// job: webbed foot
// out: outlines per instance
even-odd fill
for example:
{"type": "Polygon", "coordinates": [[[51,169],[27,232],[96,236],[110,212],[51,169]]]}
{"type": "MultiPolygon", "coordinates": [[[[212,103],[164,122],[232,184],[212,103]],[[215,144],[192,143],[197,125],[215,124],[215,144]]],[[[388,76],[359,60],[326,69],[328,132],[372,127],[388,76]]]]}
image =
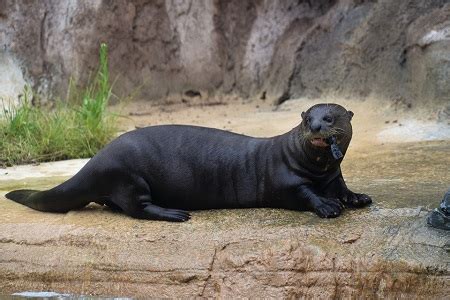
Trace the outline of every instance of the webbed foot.
{"type": "Polygon", "coordinates": [[[365,194],[356,193],[349,191],[346,195],[342,197],[342,202],[343,202],[345,206],[350,207],[360,208],[368,205],[372,203],[372,201],[371,197],[365,194]]]}
{"type": "Polygon", "coordinates": [[[314,210],[317,215],[322,218],[333,218],[338,217],[341,213],[344,207],[340,200],[339,199],[329,198],[319,197],[321,198],[317,198],[321,201],[317,201],[314,206],[314,210]]]}
{"type": "Polygon", "coordinates": [[[144,203],[145,207],[143,209],[144,211],[143,218],[153,220],[158,220],[174,222],[183,222],[188,221],[191,217],[190,213],[186,211],[176,209],[164,208],[148,203],[144,203]]]}

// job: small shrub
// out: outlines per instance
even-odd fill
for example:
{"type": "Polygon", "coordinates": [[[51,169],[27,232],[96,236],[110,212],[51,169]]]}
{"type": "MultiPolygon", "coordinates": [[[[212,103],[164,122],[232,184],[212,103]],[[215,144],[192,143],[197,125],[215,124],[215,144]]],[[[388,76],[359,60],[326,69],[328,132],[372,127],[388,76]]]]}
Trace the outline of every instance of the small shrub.
{"type": "Polygon", "coordinates": [[[69,101],[57,103],[56,107],[52,110],[36,107],[31,104],[30,91],[26,90],[19,107],[3,107],[3,115],[0,119],[0,165],[7,166],[18,164],[52,161],[74,158],[84,158],[92,156],[114,137],[117,130],[114,116],[106,111],[111,94],[111,87],[108,68],[107,46],[103,43],[100,47],[100,57],[99,68],[93,79],[84,89],[77,89],[74,84],[69,85],[68,95],[76,95],[82,98],[75,101],[69,101]]]}

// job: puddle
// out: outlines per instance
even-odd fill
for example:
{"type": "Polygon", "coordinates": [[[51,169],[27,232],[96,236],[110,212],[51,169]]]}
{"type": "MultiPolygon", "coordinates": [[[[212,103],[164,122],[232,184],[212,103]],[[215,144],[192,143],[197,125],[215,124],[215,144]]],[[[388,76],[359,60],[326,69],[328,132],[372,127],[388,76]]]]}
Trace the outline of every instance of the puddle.
{"type": "Polygon", "coordinates": [[[28,299],[32,298],[45,299],[59,299],[94,300],[124,300],[131,299],[133,298],[115,297],[105,297],[93,296],[79,295],[63,294],[54,292],[46,291],[40,292],[21,292],[12,294],[12,299],[28,299]]]}
{"type": "MultiPolygon", "coordinates": [[[[53,292],[21,292],[19,293],[15,293],[11,295],[16,297],[13,298],[24,298],[22,299],[31,298],[41,298],[50,299],[64,299],[72,296],[69,294],[61,294],[53,292]]],[[[80,299],[77,296],[76,299],[80,299]]]]}

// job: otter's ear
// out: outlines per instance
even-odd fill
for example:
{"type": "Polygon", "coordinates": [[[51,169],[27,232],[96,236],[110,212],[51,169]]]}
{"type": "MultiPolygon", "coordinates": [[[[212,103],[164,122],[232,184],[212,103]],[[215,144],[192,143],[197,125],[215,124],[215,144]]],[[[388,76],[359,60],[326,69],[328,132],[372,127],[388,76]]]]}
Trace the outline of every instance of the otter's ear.
{"type": "Polygon", "coordinates": [[[304,113],[303,111],[301,114],[302,119],[304,119],[306,115],[305,111],[304,113]]]}
{"type": "Polygon", "coordinates": [[[353,115],[354,117],[354,113],[351,111],[347,111],[348,117],[349,115],[349,119],[351,122],[353,115]]]}

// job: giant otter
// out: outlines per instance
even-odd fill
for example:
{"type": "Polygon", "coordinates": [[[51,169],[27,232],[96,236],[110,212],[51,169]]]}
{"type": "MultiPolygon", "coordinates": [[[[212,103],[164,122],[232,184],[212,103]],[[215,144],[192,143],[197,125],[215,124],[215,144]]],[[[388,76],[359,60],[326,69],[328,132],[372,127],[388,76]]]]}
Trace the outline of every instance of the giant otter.
{"type": "Polygon", "coordinates": [[[340,169],[340,164],[352,137],[352,112],[337,104],[318,104],[303,112],[301,124],[285,134],[269,138],[256,138],[210,128],[176,125],[154,126],[139,129],[123,134],[99,151],[80,171],[67,181],[47,191],[18,190],[8,193],[5,197],[37,210],[62,213],[81,208],[93,201],[117,209],[134,218],[171,221],[186,221],[191,217],[187,210],[230,208],[270,207],[297,210],[313,210],[318,216],[328,218],[337,217],[345,206],[362,207],[372,202],[368,195],[354,193],[347,188],[340,169]]]}

